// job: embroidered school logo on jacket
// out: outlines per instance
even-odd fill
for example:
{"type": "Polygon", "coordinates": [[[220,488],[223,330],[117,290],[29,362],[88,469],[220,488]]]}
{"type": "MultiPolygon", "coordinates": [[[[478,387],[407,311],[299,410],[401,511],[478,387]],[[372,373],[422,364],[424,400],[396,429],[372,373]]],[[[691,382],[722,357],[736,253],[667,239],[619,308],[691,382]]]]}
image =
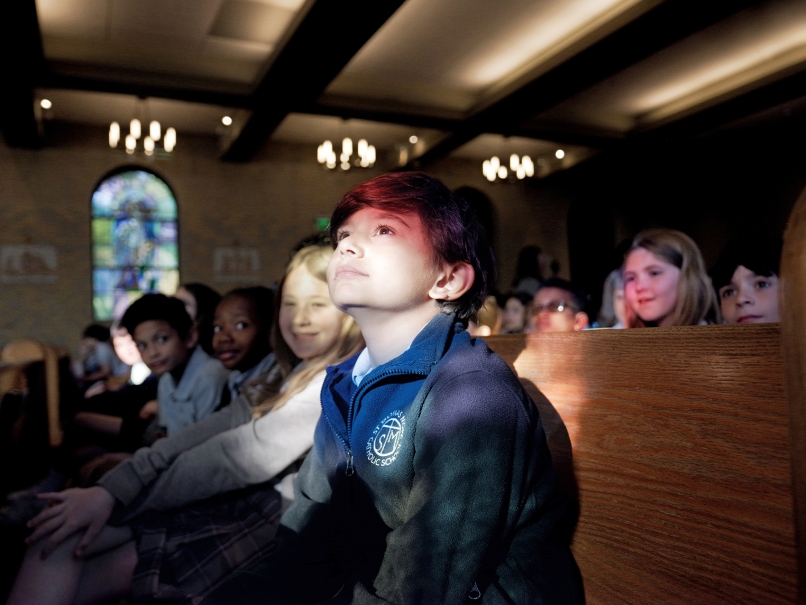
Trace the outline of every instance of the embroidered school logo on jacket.
{"type": "Polygon", "coordinates": [[[374,431],[366,446],[366,451],[369,462],[377,466],[387,466],[395,461],[402,443],[402,439],[405,429],[405,415],[400,411],[395,411],[384,418],[374,431]]]}

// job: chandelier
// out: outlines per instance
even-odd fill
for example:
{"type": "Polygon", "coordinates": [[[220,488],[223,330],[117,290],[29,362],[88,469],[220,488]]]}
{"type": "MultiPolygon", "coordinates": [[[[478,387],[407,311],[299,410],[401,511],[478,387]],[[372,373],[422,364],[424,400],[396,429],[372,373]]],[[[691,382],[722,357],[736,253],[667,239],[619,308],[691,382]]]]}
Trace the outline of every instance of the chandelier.
{"type": "Polygon", "coordinates": [[[493,182],[497,180],[505,181],[508,180],[512,181],[534,176],[534,164],[531,158],[527,155],[519,157],[518,155],[513,153],[509,159],[509,167],[503,164],[497,156],[492,156],[489,160],[484,160],[482,168],[483,174],[488,181],[493,182]]]}
{"type": "MultiPolygon", "coordinates": [[[[143,126],[138,116],[140,105],[138,102],[135,107],[135,117],[129,121],[129,132],[123,137],[124,145],[127,154],[133,154],[141,143],[144,154],[150,157],[156,151],[162,151],[170,154],[176,146],[176,130],[172,127],[168,127],[163,136],[161,124],[154,119],[149,122],[147,135],[143,137],[143,126]],[[139,142],[142,137],[142,143],[139,142]]],[[[122,138],[121,126],[116,120],[110,124],[109,133],[109,146],[116,149],[122,138]]]]}
{"type": "Polygon", "coordinates": [[[376,160],[376,150],[374,146],[369,144],[366,139],[360,139],[355,147],[356,157],[353,158],[354,147],[351,137],[345,137],[342,141],[341,153],[337,156],[336,150],[330,140],[325,140],[317,149],[317,160],[319,164],[330,170],[335,169],[338,165],[341,170],[346,171],[353,166],[364,168],[373,167],[376,160]]]}

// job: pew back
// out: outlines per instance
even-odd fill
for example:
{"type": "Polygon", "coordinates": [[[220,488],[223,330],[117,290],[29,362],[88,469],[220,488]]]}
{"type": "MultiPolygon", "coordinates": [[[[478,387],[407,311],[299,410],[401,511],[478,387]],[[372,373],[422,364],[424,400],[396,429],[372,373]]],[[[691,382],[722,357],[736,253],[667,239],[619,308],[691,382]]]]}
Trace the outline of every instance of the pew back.
{"type": "Polygon", "coordinates": [[[781,316],[784,361],[786,369],[790,424],[790,445],[793,463],[793,480],[799,555],[799,604],[806,605],[806,278],[806,193],[805,189],[795,203],[785,234],[781,261],[779,301],[781,316]]]}
{"type": "Polygon", "coordinates": [[[588,603],[793,603],[796,598],[796,557],[787,412],[778,325],[748,326],[716,326],[491,337],[485,340],[514,368],[540,408],[552,452],[566,491],[579,491],[580,514],[572,545],[583,579],[588,603]]]}
{"type": "Polygon", "coordinates": [[[20,339],[11,342],[2,349],[0,360],[7,362],[22,362],[43,361],[45,369],[46,391],[46,404],[49,442],[51,447],[57,447],[62,443],[63,435],[60,420],[60,404],[58,356],[55,349],[43,343],[28,339],[20,339]]]}

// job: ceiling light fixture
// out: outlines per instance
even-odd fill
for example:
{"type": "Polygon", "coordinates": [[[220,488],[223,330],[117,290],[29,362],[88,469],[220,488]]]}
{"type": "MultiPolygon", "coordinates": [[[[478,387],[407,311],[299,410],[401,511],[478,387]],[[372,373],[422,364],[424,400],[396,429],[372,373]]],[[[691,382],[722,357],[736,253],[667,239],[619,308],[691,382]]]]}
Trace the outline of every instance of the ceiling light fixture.
{"type": "Polygon", "coordinates": [[[418,141],[419,140],[417,136],[415,135],[413,135],[409,137],[409,142],[412,144],[416,144],[418,141]]]}
{"type": "Polygon", "coordinates": [[[152,156],[156,152],[171,153],[176,145],[176,130],[171,127],[166,130],[163,137],[161,123],[156,120],[148,120],[148,108],[146,99],[138,99],[135,104],[134,116],[129,123],[129,133],[123,137],[119,121],[113,121],[110,125],[108,136],[109,148],[117,148],[122,137],[124,141],[124,147],[127,154],[134,154],[137,149],[138,142],[142,137],[142,148],[145,155],[152,156]],[[148,134],[143,138],[143,124],[140,119],[141,116],[145,117],[144,121],[148,123],[148,134]],[[161,148],[157,145],[161,141],[161,148]]]}
{"type": "Polygon", "coordinates": [[[562,149],[558,149],[555,153],[555,157],[558,159],[563,159],[565,155],[565,151],[562,149]]]}
{"type": "Polygon", "coordinates": [[[498,156],[493,156],[489,159],[484,161],[482,167],[483,174],[490,183],[499,180],[503,181],[507,180],[514,181],[534,176],[534,164],[531,158],[527,155],[520,157],[514,153],[509,156],[509,163],[508,167],[502,163],[498,156]]]}
{"type": "Polygon", "coordinates": [[[354,149],[352,138],[345,136],[342,141],[341,153],[338,156],[331,140],[325,140],[317,149],[317,161],[326,168],[331,170],[336,168],[338,158],[338,165],[343,171],[347,171],[353,166],[364,168],[373,167],[376,160],[376,150],[374,146],[369,144],[366,139],[359,139],[354,149]],[[356,153],[356,158],[352,158],[354,150],[356,153]]]}
{"type": "Polygon", "coordinates": [[[52,102],[48,99],[41,99],[40,102],[40,107],[43,109],[47,110],[51,108],[52,106],[52,102]]]}
{"type": "Polygon", "coordinates": [[[223,116],[221,120],[223,125],[228,126],[230,126],[233,122],[232,118],[229,116],[223,116]]]}

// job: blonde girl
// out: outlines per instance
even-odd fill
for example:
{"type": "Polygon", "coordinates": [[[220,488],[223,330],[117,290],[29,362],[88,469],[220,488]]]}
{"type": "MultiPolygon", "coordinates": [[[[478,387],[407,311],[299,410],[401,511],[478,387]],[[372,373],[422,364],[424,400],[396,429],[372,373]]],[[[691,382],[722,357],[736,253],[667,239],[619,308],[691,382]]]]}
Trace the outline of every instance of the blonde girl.
{"type": "Polygon", "coordinates": [[[668,229],[651,229],[638,233],[626,255],[623,273],[626,304],[626,327],[677,326],[719,323],[720,318],[717,300],[699,248],[690,237],[679,231],[668,229]]]}

